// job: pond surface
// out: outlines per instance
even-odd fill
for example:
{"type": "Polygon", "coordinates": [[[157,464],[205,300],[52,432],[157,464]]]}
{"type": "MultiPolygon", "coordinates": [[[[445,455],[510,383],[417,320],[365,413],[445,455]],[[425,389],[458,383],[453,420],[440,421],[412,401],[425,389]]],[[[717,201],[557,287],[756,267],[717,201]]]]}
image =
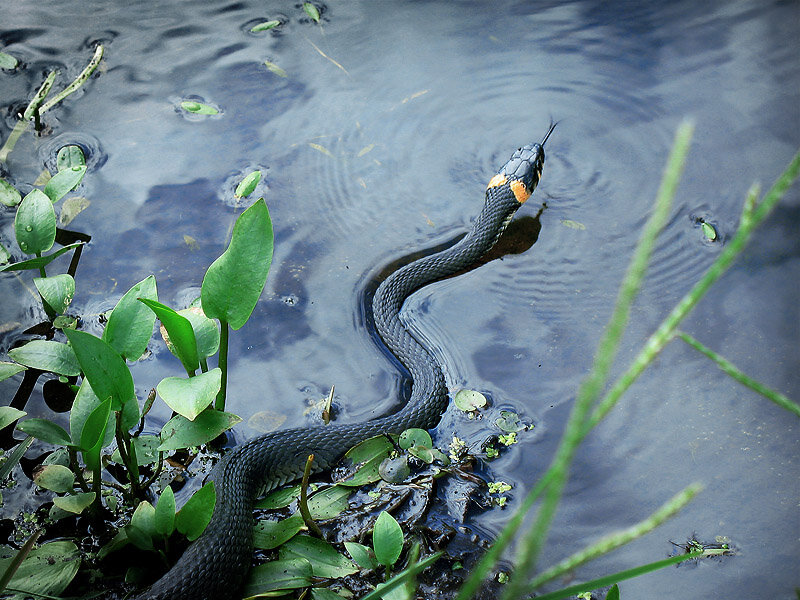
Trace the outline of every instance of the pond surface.
{"type": "MultiPolygon", "coordinates": [[[[92,152],[82,191],[92,204],[69,226],[93,236],[81,259],[73,308],[97,334],[98,319],[131,285],[154,272],[162,301],[180,309],[198,295],[204,270],[222,250],[239,210],[232,191],[243,175],[258,167],[266,175],[256,192],[267,199],[275,229],[276,250],[267,288],[249,323],[233,336],[229,409],[245,418],[235,432],[239,441],[260,433],[265,414],[283,427],[305,423],[304,411],[335,387],[341,421],[365,420],[397,407],[404,378],[365,331],[364,290],[394,261],[463,233],[481,208],[485,185],[516,147],[540,139],[552,118],[557,120],[539,190],[518,214],[532,218],[545,202],[538,239],[531,249],[423,289],[406,303],[405,316],[442,362],[450,389],[476,388],[537,426],[489,469],[488,476],[512,483],[511,510],[545,470],[614,303],[619,284],[653,201],[677,125],[688,116],[696,126],[689,162],[614,369],[620,374],[651,332],[718,255],[734,233],[743,199],[753,180],[769,187],[800,145],[800,6],[795,2],[350,2],[325,6],[318,26],[292,2],[18,2],[2,11],[0,47],[25,65],[0,74],[3,140],[48,70],[61,68],[61,87],[85,66],[97,41],[107,46],[98,77],[46,116],[47,137],[23,136],[1,173],[25,193],[57,149],[71,141],[92,152]],[[177,108],[187,98],[219,106],[219,116],[191,116],[177,108]],[[250,34],[251,25],[276,17],[283,25],[269,32],[250,34]],[[714,224],[720,240],[705,241],[700,220],[714,224]],[[285,70],[285,78],[265,67],[266,60],[285,70]]],[[[730,379],[687,345],[673,341],[581,448],[541,566],[548,566],[601,536],[639,521],[692,481],[705,485],[703,493],[674,519],[642,539],[575,573],[584,580],[664,557],[694,533],[703,541],[726,535],[739,552],[732,559],[657,572],[622,584],[623,598],[793,598],[800,541],[798,419],[730,379]]],[[[800,193],[796,185],[682,327],[754,377],[797,400],[800,395],[800,235],[800,193]]],[[[2,351],[19,341],[23,329],[40,321],[29,276],[0,278],[2,351]]],[[[140,398],[164,376],[180,374],[179,363],[155,343],[155,356],[132,367],[140,398]]],[[[451,411],[437,430],[442,445],[455,433],[476,444],[493,430],[488,418],[477,427],[451,411]]],[[[483,514],[467,526],[491,539],[512,514],[507,508],[483,514]]],[[[13,233],[13,210],[0,214],[2,242],[20,260],[13,233]]],[[[162,403],[150,423],[155,432],[170,414],[162,403]]],[[[0,383],[3,400],[11,399],[20,379],[0,383]]],[[[28,412],[48,414],[36,394],[28,412]]],[[[20,507],[5,506],[4,518],[20,507]]]]}

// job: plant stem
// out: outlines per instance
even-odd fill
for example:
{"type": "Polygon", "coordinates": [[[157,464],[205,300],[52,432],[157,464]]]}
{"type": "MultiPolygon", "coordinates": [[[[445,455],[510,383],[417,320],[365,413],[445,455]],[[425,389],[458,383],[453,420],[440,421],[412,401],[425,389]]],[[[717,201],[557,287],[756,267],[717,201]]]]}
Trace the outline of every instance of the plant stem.
{"type": "Polygon", "coordinates": [[[800,417],[800,406],[781,393],[775,391],[756,380],[751,378],[745,374],[729,361],[720,355],[716,353],[688,334],[684,332],[678,331],[677,335],[685,342],[715,362],[720,369],[737,381],[769,399],[779,406],[791,412],[800,417]]]}
{"type": "Polygon", "coordinates": [[[215,403],[215,409],[221,411],[225,411],[227,380],[228,370],[227,365],[229,338],[229,326],[227,321],[220,319],[220,339],[218,359],[218,366],[221,371],[221,385],[215,403]]]}
{"type": "Polygon", "coordinates": [[[41,107],[38,114],[42,114],[54,106],[81,87],[94,71],[102,58],[104,51],[103,45],[98,45],[95,49],[94,55],[88,64],[78,76],[67,87],[41,107]]]}
{"type": "Polygon", "coordinates": [[[0,162],[6,162],[8,155],[14,148],[19,138],[26,130],[30,123],[30,118],[38,111],[39,107],[49,92],[52,86],[56,76],[56,72],[52,71],[48,75],[24,111],[22,116],[16,124],[0,150],[0,162]]]}
{"type": "Polygon", "coordinates": [[[314,535],[321,539],[323,538],[322,531],[313,519],[308,507],[307,494],[308,484],[314,457],[314,455],[310,453],[305,464],[303,476],[300,489],[300,495],[298,501],[298,507],[305,524],[314,535]]]}

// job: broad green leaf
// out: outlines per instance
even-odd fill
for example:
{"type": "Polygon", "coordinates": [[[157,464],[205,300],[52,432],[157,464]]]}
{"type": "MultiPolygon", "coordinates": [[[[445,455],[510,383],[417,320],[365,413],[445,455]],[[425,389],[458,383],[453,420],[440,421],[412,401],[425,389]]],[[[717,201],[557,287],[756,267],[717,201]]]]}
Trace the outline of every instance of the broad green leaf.
{"type": "Polygon", "coordinates": [[[701,225],[703,232],[705,236],[709,241],[713,241],[717,239],[717,233],[714,227],[709,223],[703,221],[701,225]]]}
{"type": "Polygon", "coordinates": [[[311,563],[314,576],[318,577],[335,578],[344,577],[359,571],[355,564],[336,550],[332,545],[323,540],[303,535],[297,535],[281,546],[279,552],[279,559],[304,558],[311,563]]]}
{"type": "Polygon", "coordinates": [[[129,523],[124,529],[126,540],[127,540],[139,549],[147,551],[151,551],[155,549],[152,536],[143,530],[129,523]]]}
{"type": "MultiPolygon", "coordinates": [[[[341,600],[342,596],[337,593],[329,588],[315,587],[311,587],[311,600],[341,600]]],[[[389,600],[388,598],[385,600],[389,600]]]]}
{"type": "Polygon", "coordinates": [[[193,494],[177,514],[175,524],[178,531],[184,534],[189,541],[193,541],[199,537],[205,529],[210,521],[213,514],[216,501],[216,491],[213,482],[209,482],[193,494]]]}
{"type": "Polygon", "coordinates": [[[256,505],[257,509],[273,510],[287,507],[299,497],[300,491],[300,485],[281,488],[274,490],[266,495],[263,499],[259,500],[256,505]]]}
{"type": "Polygon", "coordinates": [[[378,516],[374,525],[373,532],[373,546],[376,558],[380,563],[387,567],[391,567],[398,559],[403,549],[403,532],[396,520],[387,511],[382,511],[378,516]]]}
{"type": "Polygon", "coordinates": [[[71,469],[65,466],[53,464],[43,466],[34,473],[34,482],[41,487],[59,493],[71,492],[74,486],[75,476],[71,469]]]}
{"type": "Polygon", "coordinates": [[[75,376],[80,374],[80,365],[71,347],[59,342],[43,340],[32,340],[22,346],[9,350],[8,355],[15,361],[30,368],[34,368],[67,376],[75,376]]]}
{"type": "Polygon", "coordinates": [[[278,547],[296,535],[304,526],[304,522],[302,516],[298,513],[279,521],[259,520],[256,524],[253,537],[255,547],[261,549],[273,549],[278,547]]]}
{"type": "Polygon", "coordinates": [[[76,145],[71,144],[61,147],[57,154],[57,169],[59,172],[74,167],[85,167],[86,163],[84,153],[81,147],[76,145]]]}
{"type": "Polygon", "coordinates": [[[309,17],[317,23],[320,21],[320,16],[318,8],[310,2],[303,2],[303,9],[309,17]]]}
{"type": "Polygon", "coordinates": [[[354,542],[345,541],[344,546],[355,562],[363,569],[367,569],[372,570],[376,569],[379,565],[372,550],[367,546],[354,542]]]}
{"type": "Polygon", "coordinates": [[[17,242],[21,250],[27,254],[39,254],[48,250],[53,246],[56,232],[56,217],[51,201],[44,193],[37,189],[33,189],[22,201],[17,210],[15,220],[15,232],[17,242]]]}
{"type": "Polygon", "coordinates": [[[133,361],[138,360],[144,353],[152,334],[156,316],[152,310],[137,300],[140,298],[157,301],[157,290],[155,277],[151,275],[130,288],[118,302],[109,317],[102,338],[124,358],[133,361]]]}
{"type": "Polygon", "coordinates": [[[413,456],[421,460],[426,464],[430,464],[434,461],[434,456],[433,452],[431,448],[427,448],[423,446],[413,446],[408,449],[408,453],[413,456]]]}
{"type": "Polygon", "coordinates": [[[398,440],[398,444],[402,449],[407,450],[413,446],[420,446],[426,448],[431,448],[433,444],[430,435],[426,430],[417,428],[411,428],[402,432],[398,440]]]}
{"type": "Polygon", "coordinates": [[[7,379],[25,370],[25,367],[22,365],[10,362],[0,361],[0,381],[7,379]]]}
{"type": "Polygon", "coordinates": [[[72,444],[67,432],[60,426],[48,420],[37,418],[31,418],[19,422],[16,428],[25,433],[42,441],[56,445],[61,445],[66,446],[72,444]]]}
{"type": "Polygon", "coordinates": [[[65,246],[54,252],[48,255],[34,258],[10,264],[0,268],[0,272],[5,271],[15,271],[31,269],[38,269],[47,265],[55,259],[67,252],[83,245],[85,242],[77,242],[65,246]]]}
{"type": "Polygon", "coordinates": [[[208,269],[204,277],[201,290],[202,306],[207,317],[218,319],[229,324],[232,329],[236,330],[242,327],[252,312],[264,287],[272,258],[273,250],[273,232],[268,209],[262,197],[239,216],[234,226],[230,243],[227,249],[208,269]]]}
{"type": "Polygon", "coordinates": [[[158,451],[168,451],[205,444],[243,420],[236,415],[208,408],[191,421],[178,414],[163,426],[161,433],[162,444],[158,447],[158,451]]]}
{"type": "Polygon", "coordinates": [[[487,402],[486,397],[478,391],[463,389],[455,394],[454,399],[454,403],[456,407],[465,412],[470,412],[486,406],[487,402]]]}
{"type": "Polygon", "coordinates": [[[57,223],[62,227],[69,225],[81,212],[90,206],[91,202],[87,198],[80,196],[72,196],[63,200],[57,223]]]}
{"type": "Polygon", "coordinates": [[[10,207],[16,206],[21,202],[22,197],[19,191],[9,183],[3,179],[0,179],[0,204],[10,207]]]}
{"type": "Polygon", "coordinates": [[[190,323],[194,332],[198,355],[200,358],[212,356],[219,350],[220,334],[219,327],[216,321],[210,319],[204,315],[200,306],[179,310],[178,314],[186,318],[190,323]]]}
{"type": "Polygon", "coordinates": [[[222,372],[219,368],[215,368],[191,378],[168,377],[164,379],[157,385],[156,389],[159,395],[169,407],[179,414],[192,421],[205,409],[211,404],[220,388],[222,372]]]}
{"type": "Polygon", "coordinates": [[[65,496],[57,496],[53,498],[53,502],[56,507],[73,514],[80,514],[94,502],[95,498],[95,492],[82,492],[76,494],[65,496]]]}
{"type": "Polygon", "coordinates": [[[91,412],[89,416],[86,420],[80,436],[80,445],[86,465],[89,469],[96,470],[100,469],[100,456],[108,429],[114,428],[114,417],[111,410],[112,398],[107,398],[91,412]]]}
{"type": "Polygon", "coordinates": [[[608,592],[606,596],[605,600],[620,600],[620,593],[619,589],[618,584],[615,583],[608,592]]]}
{"type": "MultiPolygon", "coordinates": [[[[81,555],[74,543],[70,541],[52,541],[32,550],[26,559],[22,562],[14,575],[7,585],[7,589],[14,589],[25,590],[29,594],[19,594],[12,596],[13,600],[20,600],[25,597],[58,597],[70,584],[78,571],[81,561],[81,555]]],[[[5,571],[7,564],[11,559],[4,559],[0,564],[0,571],[5,571]]]]}
{"type": "Polygon", "coordinates": [[[174,492],[170,486],[166,486],[160,495],[155,509],[154,518],[154,528],[157,533],[164,537],[168,537],[175,530],[176,506],[174,492]]]}
{"type": "Polygon", "coordinates": [[[384,436],[376,436],[360,443],[346,453],[345,457],[353,463],[353,474],[347,479],[338,483],[348,486],[359,486],[380,480],[379,468],[382,461],[390,455],[394,448],[391,442],[384,436]]]}
{"type": "Polygon", "coordinates": [[[293,558],[271,561],[257,566],[249,570],[248,578],[242,593],[246,599],[257,595],[279,590],[289,590],[307,587],[313,583],[312,576],[312,566],[308,560],[301,558],[293,558]]]}
{"type": "Polygon", "coordinates": [[[194,373],[199,367],[199,360],[196,341],[193,329],[188,319],[180,315],[173,309],[154,300],[139,298],[139,300],[152,310],[165,328],[168,335],[165,339],[171,352],[180,360],[188,373],[194,373]]]}
{"type": "Polygon", "coordinates": [[[56,313],[61,314],[65,311],[73,299],[75,291],[75,282],[72,276],[68,274],[59,274],[54,276],[33,278],[34,284],[44,300],[56,313]]]}
{"type": "Polygon", "coordinates": [[[269,20],[271,21],[266,21],[258,24],[252,27],[250,31],[253,32],[258,32],[268,30],[280,25],[280,21],[276,20],[269,20]]]}
{"type": "MultiPolygon", "coordinates": [[[[159,456],[157,449],[161,442],[159,437],[154,435],[142,435],[133,438],[131,441],[134,448],[138,465],[140,466],[157,463],[159,456]]],[[[122,459],[118,449],[115,449],[111,457],[114,462],[122,465],[122,459]]]]}
{"type": "Polygon", "coordinates": [[[335,485],[315,493],[308,499],[308,507],[313,519],[324,520],[334,518],[348,507],[348,498],[354,492],[350,488],[338,485],[335,485]]]}
{"type": "Polygon", "coordinates": [[[67,329],[63,331],[71,344],[84,375],[88,380],[94,392],[101,401],[111,397],[112,402],[111,409],[115,411],[121,410],[124,404],[135,399],[135,394],[132,376],[123,358],[106,342],[101,339],[86,332],[67,329]]]}
{"type": "Polygon", "coordinates": [[[261,179],[262,174],[260,170],[256,170],[251,172],[246,176],[243,179],[238,185],[235,191],[235,196],[238,198],[248,197],[255,189],[261,179]]]}
{"type": "Polygon", "coordinates": [[[18,60],[14,57],[4,52],[0,52],[0,68],[5,69],[13,69],[18,65],[18,60]]]}
{"type": "Polygon", "coordinates": [[[287,77],[286,71],[276,64],[272,62],[267,60],[268,61],[264,61],[264,64],[270,72],[274,73],[278,76],[283,78],[287,77]]]}
{"type": "Polygon", "coordinates": [[[181,101],[181,107],[188,112],[196,114],[209,115],[214,115],[219,113],[219,110],[212,106],[194,101],[181,101]]]}
{"type": "Polygon", "coordinates": [[[82,180],[87,170],[85,165],[71,167],[61,170],[52,177],[45,186],[44,192],[50,200],[54,203],[64,197],[67,193],[75,188],[82,180]]]}
{"type": "Polygon", "coordinates": [[[137,506],[132,516],[129,524],[126,528],[126,532],[136,546],[142,549],[147,550],[153,548],[153,539],[158,537],[155,527],[155,508],[147,501],[142,501],[137,506]]]}
{"type": "MultiPolygon", "coordinates": [[[[92,413],[101,403],[92,389],[90,383],[84,378],[74,400],[70,414],[70,434],[74,445],[80,447],[81,437],[86,421],[92,413]]],[[[139,422],[140,416],[137,402],[127,402],[122,409],[122,429],[129,430],[139,422]]],[[[102,447],[108,446],[114,438],[115,432],[115,425],[107,429],[103,440],[102,447]]]]}
{"type": "Polygon", "coordinates": [[[0,429],[4,428],[13,422],[26,415],[26,412],[9,406],[2,406],[0,409],[0,429]]]}

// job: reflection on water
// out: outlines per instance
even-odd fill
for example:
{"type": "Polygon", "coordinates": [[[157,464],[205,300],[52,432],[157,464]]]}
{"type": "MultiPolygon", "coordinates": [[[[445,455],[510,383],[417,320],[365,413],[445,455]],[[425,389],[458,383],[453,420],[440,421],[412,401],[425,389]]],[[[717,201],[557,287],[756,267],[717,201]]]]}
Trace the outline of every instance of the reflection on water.
{"type": "MultiPolygon", "coordinates": [[[[319,27],[287,4],[194,2],[152,5],[21,2],[3,13],[0,47],[21,59],[24,68],[2,73],[3,139],[47,69],[60,68],[65,82],[79,72],[95,40],[108,45],[99,76],[45,119],[52,136],[22,138],[2,173],[25,191],[64,140],[91,151],[83,192],[93,202],[71,226],[93,235],[81,263],[74,309],[96,314],[135,282],[155,272],[162,301],[188,304],[208,264],[222,249],[237,210],[230,191],[239,174],[259,166],[276,231],[276,253],[267,289],[248,326],[233,337],[232,409],[246,418],[265,409],[287,413],[286,425],[302,423],[305,405],[335,385],[346,421],[370,418],[395,405],[403,377],[368,337],[358,302],[365,287],[392,261],[463,233],[481,207],[484,184],[516,147],[539,138],[550,119],[557,119],[540,188],[520,214],[531,218],[545,202],[538,242],[529,250],[427,288],[408,301],[406,317],[444,363],[450,386],[482,389],[540,425],[491,470],[495,478],[514,482],[517,501],[547,464],[577,384],[586,371],[655,193],[676,125],[687,115],[697,123],[692,154],[622,350],[619,371],[663,316],[711,263],[735,228],[742,200],[751,181],[772,182],[800,142],[800,69],[795,52],[800,19],[796,2],[612,3],[594,1],[527,3],[341,3],[329,6],[319,27]],[[187,118],[175,107],[184,98],[199,98],[222,108],[220,118],[187,118]],[[705,242],[696,218],[715,223],[722,242],[705,242]],[[263,17],[284,22],[275,30],[252,35],[248,27],[263,17]],[[286,78],[266,69],[264,60],[283,68],[286,78]]],[[[670,570],[624,584],[629,597],[788,597],[795,582],[782,559],[797,555],[797,424],[780,410],[736,385],[695,354],[675,342],[588,442],[573,470],[574,480],[551,538],[556,560],[600,534],[631,524],[691,481],[704,481],[707,491],[674,521],[601,564],[579,571],[582,578],[662,557],[694,531],[704,538],[727,534],[742,550],[740,557],[694,570],[670,570]]],[[[793,190],[739,262],[702,303],[684,327],[757,378],[798,398],[799,320],[794,282],[799,278],[797,191],[793,190]]],[[[19,279],[2,277],[0,307],[4,350],[17,339],[17,331],[38,319],[19,279]]],[[[175,360],[164,352],[134,370],[141,391],[176,371],[175,360]]],[[[471,525],[489,535],[506,521],[509,511],[492,512],[471,525]]],[[[468,428],[457,415],[448,415],[440,429],[441,439],[468,428]]],[[[6,210],[0,222],[4,246],[13,241],[13,212],[6,210]]],[[[1,383],[4,396],[14,392],[14,381],[1,383]]],[[[469,429],[476,441],[489,431],[469,429]]]]}

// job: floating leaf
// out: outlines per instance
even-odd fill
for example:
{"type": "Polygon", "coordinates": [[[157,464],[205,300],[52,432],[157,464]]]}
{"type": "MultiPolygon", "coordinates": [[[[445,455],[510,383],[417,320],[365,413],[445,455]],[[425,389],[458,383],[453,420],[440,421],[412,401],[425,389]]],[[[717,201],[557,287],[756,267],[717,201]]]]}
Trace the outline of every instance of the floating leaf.
{"type": "Polygon", "coordinates": [[[71,347],[59,342],[44,340],[32,340],[22,346],[9,350],[7,355],[15,361],[25,366],[55,373],[60,375],[71,376],[76,376],[80,374],[80,367],[76,357],[71,347]]]}
{"type": "Polygon", "coordinates": [[[264,61],[264,65],[266,66],[268,70],[282,78],[288,77],[286,71],[273,62],[266,60],[268,61],[264,61]]]}
{"type": "Polygon", "coordinates": [[[95,492],[83,492],[67,496],[57,496],[53,498],[54,505],[63,510],[73,514],[80,514],[94,502],[95,498],[95,492]]]}
{"type": "Polygon", "coordinates": [[[276,548],[280,546],[293,537],[304,527],[304,522],[301,515],[298,513],[279,521],[259,520],[254,528],[253,541],[256,548],[268,550],[276,548]]]}
{"type": "Polygon", "coordinates": [[[702,229],[705,236],[709,241],[715,241],[717,238],[717,233],[714,227],[710,224],[704,221],[701,224],[702,229]]]}
{"type": "Polygon", "coordinates": [[[391,567],[397,560],[402,552],[403,544],[403,532],[396,520],[387,511],[382,511],[378,516],[375,522],[373,530],[373,546],[376,558],[381,564],[387,567],[391,567]]]}
{"type": "Polygon", "coordinates": [[[191,421],[180,415],[176,415],[162,428],[161,435],[162,442],[158,448],[159,451],[168,451],[200,445],[209,442],[225,431],[239,423],[242,419],[236,415],[208,408],[191,421]]]}
{"type": "Polygon", "coordinates": [[[303,8],[304,12],[313,20],[318,24],[320,20],[320,14],[318,8],[313,4],[309,2],[303,2],[303,8]]]}
{"type": "Polygon", "coordinates": [[[60,148],[57,154],[57,169],[59,172],[74,167],[85,167],[86,163],[84,153],[81,147],[77,145],[70,144],[60,148]]]}
{"type": "Polygon", "coordinates": [[[381,478],[385,481],[391,483],[400,483],[406,479],[410,474],[410,469],[407,457],[405,455],[395,458],[387,458],[382,461],[378,470],[381,478]]]}
{"type": "Polygon", "coordinates": [[[56,445],[71,445],[71,441],[68,433],[60,426],[48,420],[37,418],[32,418],[18,422],[17,429],[25,433],[42,441],[56,445]]]}
{"type": "Polygon", "coordinates": [[[255,170],[246,175],[238,185],[235,191],[235,197],[240,198],[249,196],[253,192],[260,181],[262,176],[261,171],[255,170]]]}
{"type": "Polygon", "coordinates": [[[227,249],[208,269],[203,279],[201,293],[203,312],[210,318],[217,318],[229,324],[232,329],[236,330],[242,327],[249,318],[264,288],[272,259],[273,251],[273,229],[266,203],[261,198],[239,216],[234,226],[230,243],[227,249]]]}
{"type": "Polygon", "coordinates": [[[0,179],[0,204],[10,207],[17,206],[20,202],[22,197],[19,191],[9,183],[3,179],[0,179]]]}
{"type": "Polygon", "coordinates": [[[21,250],[27,254],[39,254],[48,250],[53,246],[56,232],[56,222],[55,213],[51,201],[44,193],[37,189],[33,190],[27,194],[18,207],[15,218],[15,230],[17,242],[21,250]]]}
{"type": "MultiPolygon", "coordinates": [[[[0,361],[0,381],[7,379],[20,372],[25,370],[25,367],[19,364],[8,362],[0,361]]],[[[6,425],[1,425],[0,428],[1,429],[6,425]]]]}
{"type": "Polygon", "coordinates": [[[134,361],[139,359],[145,351],[152,334],[156,317],[153,311],[137,300],[141,298],[157,301],[157,290],[155,277],[150,275],[130,288],[117,303],[109,316],[102,338],[125,359],[134,361]]]}
{"type": "Polygon", "coordinates": [[[156,389],[159,395],[169,407],[179,414],[192,421],[208,407],[214,399],[220,388],[222,371],[217,367],[209,371],[189,378],[169,377],[165,378],[157,385],[156,389]]]}
{"type": "Polygon", "coordinates": [[[216,492],[213,481],[206,484],[194,493],[191,497],[177,514],[175,524],[178,531],[184,534],[189,541],[193,541],[199,537],[205,529],[210,521],[213,514],[216,501],[216,492]]]}
{"type": "Polygon", "coordinates": [[[577,221],[566,219],[561,219],[561,224],[569,228],[580,230],[585,230],[587,226],[577,221]]]}
{"type": "Polygon", "coordinates": [[[260,23],[256,25],[249,30],[252,32],[258,32],[268,30],[276,27],[280,25],[280,21],[276,20],[271,20],[260,23]]]}
{"type": "Polygon", "coordinates": [[[219,113],[219,110],[212,106],[194,101],[181,101],[181,107],[188,112],[196,114],[209,115],[214,115],[219,113]]]}
{"type": "Polygon", "coordinates": [[[454,402],[457,408],[465,412],[471,412],[484,407],[487,405],[487,399],[482,393],[473,390],[461,389],[454,397],[454,402]]]}
{"type": "Polygon", "coordinates": [[[94,392],[101,401],[111,397],[111,409],[115,411],[121,410],[124,404],[135,399],[133,379],[124,359],[105,341],[86,332],[66,329],[64,332],[74,351],[84,375],[91,385],[94,392]]]}
{"type": "Polygon", "coordinates": [[[509,433],[519,432],[527,428],[521,421],[518,415],[512,411],[500,410],[500,417],[494,422],[500,429],[509,433]]]}
{"type": "Polygon", "coordinates": [[[317,577],[335,578],[344,577],[354,573],[359,570],[349,559],[342,555],[330,544],[323,540],[303,535],[297,535],[281,546],[279,550],[280,559],[304,558],[310,562],[312,566],[313,575],[317,577]]]}
{"type": "Polygon", "coordinates": [[[33,280],[36,287],[44,300],[56,313],[60,314],[66,311],[74,296],[75,290],[75,282],[72,276],[68,274],[59,274],[48,277],[38,277],[33,280]]]}
{"type": "Polygon", "coordinates": [[[53,464],[43,466],[34,473],[34,482],[41,487],[59,493],[71,492],[74,486],[75,476],[71,469],[65,466],[53,464]]]}
{"type": "Polygon", "coordinates": [[[61,199],[69,192],[79,185],[87,170],[86,166],[74,166],[58,172],[45,184],[44,192],[50,199],[54,203],[61,199]]]}
{"type": "Polygon", "coordinates": [[[312,567],[310,562],[303,558],[291,558],[267,562],[250,569],[247,582],[243,591],[243,597],[249,598],[275,591],[303,588],[312,585],[312,567]]]}
{"type": "Polygon", "coordinates": [[[431,448],[433,444],[430,435],[426,430],[417,428],[411,428],[402,432],[398,440],[398,444],[402,449],[407,450],[413,446],[420,446],[426,448],[431,448]]]}
{"type": "Polygon", "coordinates": [[[313,519],[324,520],[333,518],[337,516],[348,507],[348,498],[352,494],[353,490],[343,486],[335,485],[315,493],[308,500],[308,505],[309,511],[313,519]]]}
{"type": "Polygon", "coordinates": [[[65,199],[62,204],[58,220],[60,226],[64,227],[70,223],[84,210],[92,203],[87,198],[79,196],[74,196],[65,199]]]}
{"type": "Polygon", "coordinates": [[[4,52],[0,52],[0,68],[5,69],[14,69],[18,64],[18,60],[14,57],[4,52]]]}
{"type": "MultiPolygon", "coordinates": [[[[26,412],[9,406],[0,406],[0,430],[27,414],[26,412]]],[[[9,363],[0,363],[0,365],[5,364],[11,364],[9,363]]]]}

